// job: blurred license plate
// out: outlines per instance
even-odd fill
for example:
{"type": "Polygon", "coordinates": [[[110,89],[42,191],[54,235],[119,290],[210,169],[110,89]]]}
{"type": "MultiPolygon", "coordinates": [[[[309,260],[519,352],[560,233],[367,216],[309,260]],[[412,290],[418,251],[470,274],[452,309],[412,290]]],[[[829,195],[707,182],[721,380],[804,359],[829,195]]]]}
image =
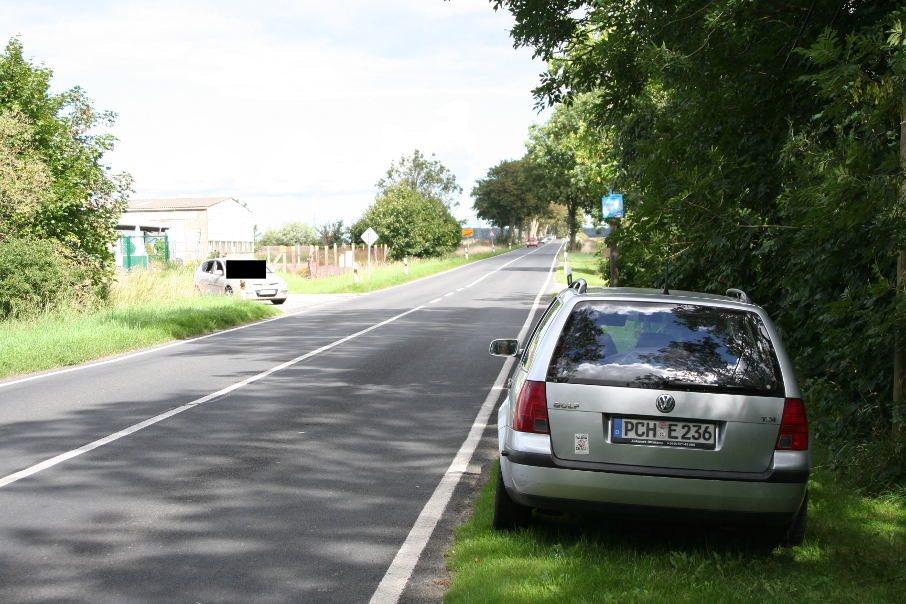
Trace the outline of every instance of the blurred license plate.
{"type": "Polygon", "coordinates": [[[262,290],[258,290],[258,295],[261,296],[273,296],[277,293],[275,289],[264,289],[262,290]]]}
{"type": "Polygon", "coordinates": [[[679,421],[667,421],[658,419],[642,418],[629,418],[613,417],[611,425],[611,438],[614,443],[636,444],[690,448],[715,449],[717,434],[717,425],[710,423],[706,423],[679,421]]]}

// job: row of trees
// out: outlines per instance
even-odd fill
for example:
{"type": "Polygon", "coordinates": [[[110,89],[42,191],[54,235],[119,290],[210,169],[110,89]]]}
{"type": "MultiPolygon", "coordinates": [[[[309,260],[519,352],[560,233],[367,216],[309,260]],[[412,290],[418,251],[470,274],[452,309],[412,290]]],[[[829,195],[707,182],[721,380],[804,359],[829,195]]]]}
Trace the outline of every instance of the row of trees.
{"type": "Polygon", "coordinates": [[[594,95],[577,97],[575,104],[558,104],[548,122],[530,127],[525,156],[517,160],[505,160],[490,169],[485,178],[479,180],[472,191],[473,207],[479,217],[501,228],[507,227],[510,234],[530,223],[546,223],[550,229],[558,230],[559,225],[565,225],[571,250],[576,246],[576,238],[586,215],[600,217],[600,196],[613,181],[613,163],[606,152],[601,131],[591,120],[594,95]]]}
{"type": "Polygon", "coordinates": [[[113,174],[103,162],[103,155],[113,147],[114,139],[109,134],[97,134],[99,128],[112,125],[115,115],[107,111],[97,111],[80,87],[56,94],[50,92],[51,69],[30,63],[24,56],[21,42],[14,38],[8,42],[0,58],[0,257],[0,262],[25,262],[18,271],[0,273],[0,318],[53,304],[60,296],[105,297],[113,276],[113,256],[108,247],[116,238],[115,227],[130,193],[131,179],[127,174],[113,174]],[[67,287],[55,287],[52,292],[45,292],[41,282],[24,282],[25,276],[34,281],[49,270],[48,261],[56,267],[52,272],[66,275],[67,287]],[[32,262],[42,269],[28,270],[32,262]]]}
{"type": "MultiPolygon", "coordinates": [[[[818,437],[850,465],[880,484],[906,475],[902,441],[906,430],[906,283],[906,124],[906,11],[901,2],[886,0],[790,0],[784,4],[727,0],[634,1],[606,0],[491,0],[496,9],[508,10],[517,21],[511,33],[516,45],[529,47],[550,66],[535,92],[539,104],[556,106],[551,121],[531,131],[525,161],[544,168],[540,196],[577,210],[593,210],[609,186],[625,194],[627,218],[615,236],[621,251],[621,285],[651,286],[660,280],[669,262],[673,287],[717,292],[741,286],[778,319],[794,357],[818,437]]],[[[493,221],[506,220],[481,206],[483,197],[510,167],[506,162],[476,188],[476,210],[493,221]]]]}
{"type": "Polygon", "coordinates": [[[349,233],[342,220],[337,220],[315,227],[298,221],[286,223],[280,227],[264,231],[257,240],[258,244],[267,246],[318,245],[342,245],[350,243],[349,233]]]}

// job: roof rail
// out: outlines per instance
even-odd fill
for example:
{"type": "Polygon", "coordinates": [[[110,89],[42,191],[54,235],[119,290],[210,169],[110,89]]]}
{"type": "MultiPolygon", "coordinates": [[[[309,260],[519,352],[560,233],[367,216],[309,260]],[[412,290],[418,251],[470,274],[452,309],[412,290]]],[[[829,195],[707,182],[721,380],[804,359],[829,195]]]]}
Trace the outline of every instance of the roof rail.
{"type": "Polygon", "coordinates": [[[587,283],[585,279],[580,278],[573,281],[569,286],[572,289],[576,289],[578,294],[582,294],[586,292],[587,288],[587,283]]]}
{"type": "Polygon", "coordinates": [[[735,288],[731,288],[726,291],[726,296],[734,296],[738,298],[740,302],[748,304],[752,304],[752,300],[750,298],[743,290],[735,288]]]}

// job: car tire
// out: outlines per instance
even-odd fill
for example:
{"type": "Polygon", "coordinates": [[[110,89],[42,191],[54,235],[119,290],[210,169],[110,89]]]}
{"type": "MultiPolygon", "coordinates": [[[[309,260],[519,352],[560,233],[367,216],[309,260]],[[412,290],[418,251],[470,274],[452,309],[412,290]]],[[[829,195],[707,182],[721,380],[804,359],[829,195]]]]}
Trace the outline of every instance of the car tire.
{"type": "Polygon", "coordinates": [[[506,491],[501,468],[498,472],[496,487],[493,521],[492,522],[493,528],[497,530],[510,530],[521,527],[527,526],[531,521],[532,510],[528,507],[520,505],[511,499],[506,491]]]}
{"type": "Polygon", "coordinates": [[[807,526],[808,508],[808,492],[805,496],[798,512],[786,529],[781,540],[781,545],[785,547],[791,547],[801,545],[804,539],[807,526]]]}
{"type": "Polygon", "coordinates": [[[233,294],[233,290],[231,286],[227,285],[224,289],[224,295],[230,296],[233,294]]]}
{"type": "Polygon", "coordinates": [[[272,304],[276,305],[280,305],[286,302],[286,298],[282,299],[273,299],[271,300],[272,304]]]}

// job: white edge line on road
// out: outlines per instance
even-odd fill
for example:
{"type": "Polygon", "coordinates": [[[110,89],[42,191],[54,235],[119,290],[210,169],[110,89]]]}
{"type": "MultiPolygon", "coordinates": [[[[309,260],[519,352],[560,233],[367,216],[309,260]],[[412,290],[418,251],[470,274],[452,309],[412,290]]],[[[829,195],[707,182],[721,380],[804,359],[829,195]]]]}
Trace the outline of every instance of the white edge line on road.
{"type": "MultiPolygon", "coordinates": [[[[135,352],[118,355],[113,358],[100,361],[87,361],[74,366],[49,371],[21,378],[4,381],[0,381],[0,389],[13,385],[46,378],[52,376],[119,362],[129,359],[208,338],[301,314],[322,306],[336,302],[336,300],[330,300],[321,304],[317,304],[274,317],[203,335],[155,346],[135,352]]],[[[391,287],[355,295],[355,297],[365,296],[398,288],[442,275],[517,251],[522,248],[518,248],[509,252],[465,264],[437,273],[391,287]]],[[[516,260],[537,250],[519,256],[495,270],[499,270],[516,260]]]]}
{"type": "MultiPolygon", "coordinates": [[[[444,475],[420,513],[370,600],[370,604],[396,603],[402,594],[421,555],[446,508],[462,476],[466,471],[483,433],[487,427],[490,416],[500,396],[500,390],[504,390],[503,383],[515,360],[515,356],[507,359],[482,405],[465,440],[444,475]]],[[[546,281],[538,293],[517,338],[522,341],[525,337],[538,308],[540,299],[548,290],[559,255],[559,249],[551,265],[546,281]]]]}
{"type": "Polygon", "coordinates": [[[192,408],[210,401],[288,367],[296,364],[358,337],[424,308],[423,305],[411,309],[302,355],[212,393],[128,427],[122,430],[51,458],[9,475],[0,478],[0,488],[30,476],[141,430],[192,408]]]}

